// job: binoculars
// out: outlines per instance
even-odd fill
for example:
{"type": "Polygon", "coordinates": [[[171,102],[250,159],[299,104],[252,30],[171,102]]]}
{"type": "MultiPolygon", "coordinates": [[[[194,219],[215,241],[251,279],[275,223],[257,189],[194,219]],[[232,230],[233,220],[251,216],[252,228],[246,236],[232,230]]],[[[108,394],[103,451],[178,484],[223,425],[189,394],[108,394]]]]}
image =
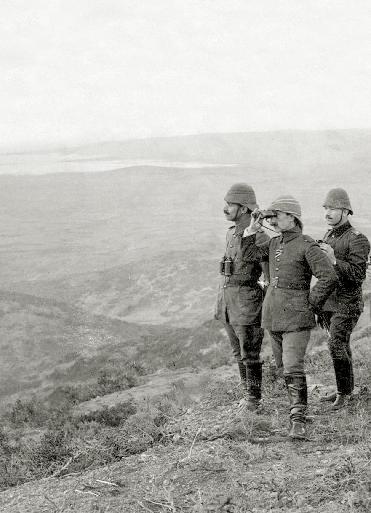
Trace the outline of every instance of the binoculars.
{"type": "Polygon", "coordinates": [[[233,273],[233,263],[232,259],[227,257],[223,257],[221,261],[219,263],[219,273],[225,276],[231,276],[233,273]]]}
{"type": "Polygon", "coordinates": [[[266,219],[271,218],[276,216],[276,214],[271,210],[258,210],[253,213],[253,217],[257,219],[266,219]]]}

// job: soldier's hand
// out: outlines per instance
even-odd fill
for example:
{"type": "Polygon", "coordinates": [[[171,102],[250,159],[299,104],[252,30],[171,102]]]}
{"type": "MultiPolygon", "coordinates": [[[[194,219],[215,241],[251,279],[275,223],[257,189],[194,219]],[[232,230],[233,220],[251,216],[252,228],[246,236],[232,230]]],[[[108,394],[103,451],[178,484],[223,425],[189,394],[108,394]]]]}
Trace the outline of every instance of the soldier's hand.
{"type": "Polygon", "coordinates": [[[259,209],[255,209],[251,214],[251,218],[250,225],[245,229],[243,233],[243,237],[247,237],[255,234],[261,230],[263,221],[259,216],[259,209]]]}
{"type": "Polygon", "coordinates": [[[328,244],[323,242],[322,242],[319,244],[321,249],[326,255],[330,261],[333,265],[336,263],[336,259],[333,248],[328,244]]]}

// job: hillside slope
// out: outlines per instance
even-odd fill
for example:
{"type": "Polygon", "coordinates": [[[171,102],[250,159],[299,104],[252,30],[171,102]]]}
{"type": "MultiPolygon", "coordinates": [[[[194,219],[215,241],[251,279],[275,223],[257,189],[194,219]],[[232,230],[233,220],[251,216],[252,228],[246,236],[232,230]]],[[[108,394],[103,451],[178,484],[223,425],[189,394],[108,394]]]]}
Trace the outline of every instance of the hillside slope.
{"type": "MultiPolygon", "coordinates": [[[[85,383],[96,380],[98,375],[105,369],[110,367],[123,368],[136,362],[142,367],[144,373],[154,372],[162,368],[175,369],[187,366],[214,367],[230,361],[229,344],[219,322],[209,320],[192,327],[179,328],[171,326],[129,323],[119,319],[90,313],[80,308],[52,298],[42,298],[27,294],[0,291],[0,313],[2,320],[0,324],[0,396],[2,400],[14,394],[24,397],[34,393],[46,395],[57,385],[85,383]]],[[[101,304],[105,305],[103,295],[101,304]]]]}
{"type": "MultiPolygon", "coordinates": [[[[319,402],[319,393],[331,388],[333,380],[328,353],[324,348],[318,348],[308,357],[310,414],[309,437],[305,442],[292,442],[287,439],[287,399],[283,384],[265,367],[263,410],[258,414],[247,412],[241,405],[235,377],[231,377],[221,369],[202,384],[202,397],[197,403],[179,386],[161,400],[147,402],[140,399],[137,411],[117,428],[111,431],[111,442],[115,441],[117,463],[92,470],[80,471],[76,463],[84,450],[84,439],[80,443],[80,454],[60,465],[57,475],[0,493],[0,508],[8,513],[59,512],[110,512],[135,513],[152,512],[195,513],[218,512],[241,513],[256,512],[331,513],[368,512],[371,504],[370,475],[370,395],[363,386],[370,378],[370,357],[367,337],[355,342],[358,394],[346,409],[336,413],[328,413],[328,405],[319,402]],[[165,415],[164,405],[172,406],[170,415],[165,415]]],[[[91,441],[85,450],[99,455],[99,446],[107,436],[106,430],[98,430],[93,446],[91,441]]]]}
{"type": "Polygon", "coordinates": [[[39,280],[35,282],[19,282],[11,288],[36,296],[53,299],[57,298],[71,305],[75,305],[89,313],[140,324],[168,324],[173,326],[194,327],[212,318],[218,285],[218,259],[183,251],[168,251],[162,255],[99,271],[87,273],[73,274],[62,279],[39,280]]]}
{"type": "MultiPolygon", "coordinates": [[[[218,258],[205,255],[196,255],[186,251],[168,252],[162,255],[99,271],[73,274],[63,279],[40,280],[35,282],[20,282],[13,285],[13,289],[37,296],[53,300],[57,298],[90,314],[107,317],[141,325],[154,325],[192,328],[196,330],[198,326],[213,318],[215,304],[220,277],[218,273],[218,258]]],[[[365,312],[362,319],[364,325],[369,324],[370,314],[371,279],[367,279],[363,287],[366,301],[365,312]]]]}
{"type": "Polygon", "coordinates": [[[35,297],[31,295],[0,291],[0,312],[1,316],[0,335],[1,363],[0,384],[2,397],[14,392],[38,388],[64,381],[87,380],[89,375],[89,370],[84,368],[84,362],[97,360],[90,368],[90,372],[98,365],[102,354],[109,347],[119,346],[123,355],[127,358],[135,351],[134,346],[140,338],[147,335],[147,330],[143,328],[140,334],[136,326],[102,317],[91,315],[77,308],[55,300],[35,297]]]}

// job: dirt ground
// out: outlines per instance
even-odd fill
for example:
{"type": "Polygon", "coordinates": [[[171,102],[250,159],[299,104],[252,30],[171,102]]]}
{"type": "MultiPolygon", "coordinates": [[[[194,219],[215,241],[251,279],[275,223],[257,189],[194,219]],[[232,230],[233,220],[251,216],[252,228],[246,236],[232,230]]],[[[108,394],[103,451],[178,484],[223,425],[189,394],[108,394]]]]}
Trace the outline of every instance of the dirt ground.
{"type": "Polygon", "coordinates": [[[123,512],[127,513],[162,512],[186,513],[221,512],[237,513],[248,512],[322,512],[326,513],[367,512],[371,508],[370,443],[370,398],[368,392],[361,389],[359,394],[344,410],[329,414],[328,404],[319,402],[319,395],[332,387],[314,382],[316,377],[310,377],[311,384],[309,388],[308,441],[291,441],[287,438],[288,418],[286,393],[281,380],[272,379],[265,384],[262,410],[258,414],[245,411],[235,377],[220,373],[218,379],[203,383],[204,391],[201,399],[164,424],[161,442],[155,444],[145,452],[125,458],[115,464],[81,473],[45,479],[7,490],[0,495],[0,511],[8,513],[77,512],[123,512]]]}

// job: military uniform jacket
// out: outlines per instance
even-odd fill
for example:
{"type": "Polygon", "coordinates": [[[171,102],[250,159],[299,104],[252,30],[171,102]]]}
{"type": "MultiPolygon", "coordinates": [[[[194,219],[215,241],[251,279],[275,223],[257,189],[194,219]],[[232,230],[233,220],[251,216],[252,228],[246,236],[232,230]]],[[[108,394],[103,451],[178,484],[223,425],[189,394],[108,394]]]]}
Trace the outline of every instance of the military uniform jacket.
{"type": "Polygon", "coordinates": [[[273,238],[269,243],[260,248],[262,258],[269,258],[270,283],[263,303],[262,320],[262,326],[272,331],[285,332],[296,331],[302,329],[309,329],[315,326],[314,310],[319,309],[333,290],[337,282],[337,277],[332,265],[317,243],[310,236],[303,235],[299,226],[284,232],[281,236],[273,238]],[[312,275],[317,278],[316,284],[310,289],[312,275]]]}
{"type": "Polygon", "coordinates": [[[221,276],[220,280],[215,313],[215,317],[225,323],[229,323],[233,325],[260,325],[261,319],[261,311],[263,299],[263,293],[262,289],[257,282],[262,273],[261,257],[258,245],[270,240],[264,232],[258,234],[257,241],[249,240],[251,238],[242,238],[243,232],[246,226],[237,227],[233,226],[229,228],[226,237],[226,248],[224,256],[232,259],[233,263],[233,273],[231,277],[221,276]]]}
{"type": "Polygon", "coordinates": [[[370,250],[370,244],[367,238],[362,234],[353,228],[349,222],[348,222],[339,227],[336,227],[328,231],[324,237],[324,241],[333,248],[336,260],[335,270],[339,280],[337,287],[326,302],[323,309],[327,311],[333,311],[358,315],[363,310],[362,287],[362,283],[366,277],[366,273],[368,257],[370,250]]]}

